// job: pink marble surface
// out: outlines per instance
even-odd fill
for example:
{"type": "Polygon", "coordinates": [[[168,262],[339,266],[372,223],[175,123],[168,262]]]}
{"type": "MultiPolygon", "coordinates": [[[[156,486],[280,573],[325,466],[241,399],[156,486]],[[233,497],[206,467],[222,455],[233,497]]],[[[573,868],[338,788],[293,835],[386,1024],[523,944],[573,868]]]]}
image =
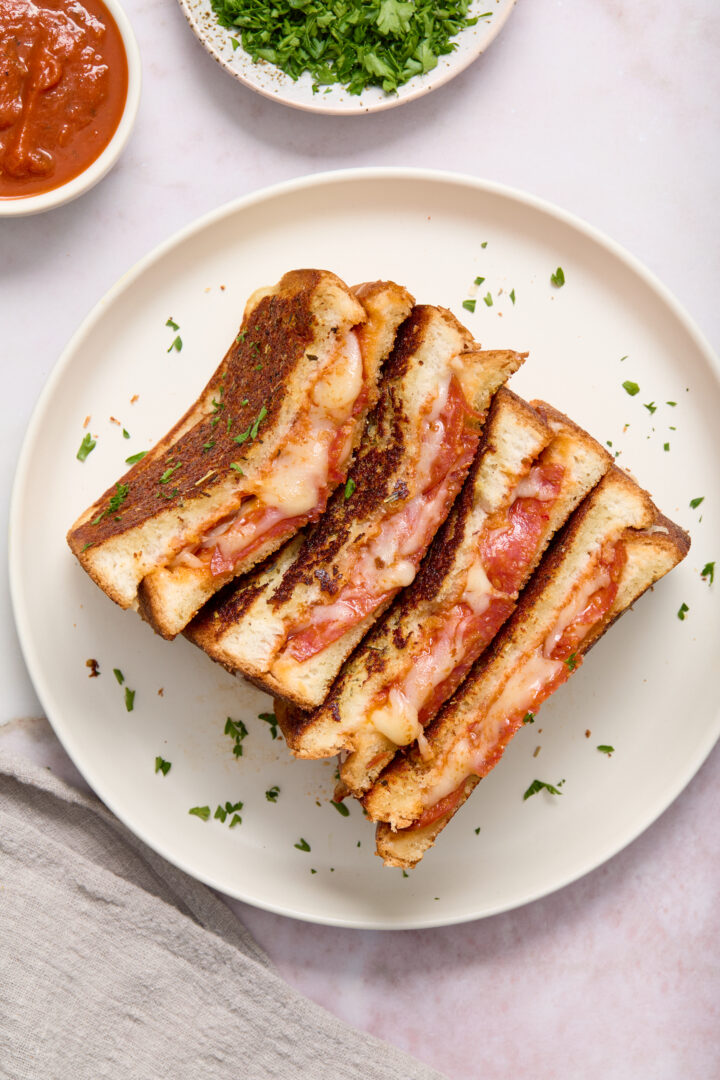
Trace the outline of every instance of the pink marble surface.
{"type": "MultiPolygon", "coordinates": [[[[257,97],[224,74],[194,40],[176,3],[124,0],[138,37],[144,66],[143,98],[134,136],[117,168],[84,199],[42,217],[0,222],[0,346],[4,374],[2,484],[7,494],[31,407],[65,343],[88,310],[135,260],[203,212],[270,183],[327,169],[371,165],[429,166],[466,172],[530,191],[587,219],[627,247],[666,283],[715,345],[720,339],[718,214],[720,87],[720,27],[715,0],[660,6],[650,0],[522,0],[488,54],[447,87],[411,105],[369,118],[341,119],[305,115],[257,97]]],[[[607,864],[568,888],[517,911],[457,927],[417,932],[349,932],[300,923],[231,902],[290,983],[352,1024],[403,1047],[455,1079],[516,1076],[649,1080],[720,1077],[719,843],[720,753],[717,748],[686,790],[647,832],[607,864]]],[[[4,579],[0,583],[1,740],[81,783],[51,732],[38,720],[23,732],[14,721],[41,711],[20,655],[4,579]]]]}

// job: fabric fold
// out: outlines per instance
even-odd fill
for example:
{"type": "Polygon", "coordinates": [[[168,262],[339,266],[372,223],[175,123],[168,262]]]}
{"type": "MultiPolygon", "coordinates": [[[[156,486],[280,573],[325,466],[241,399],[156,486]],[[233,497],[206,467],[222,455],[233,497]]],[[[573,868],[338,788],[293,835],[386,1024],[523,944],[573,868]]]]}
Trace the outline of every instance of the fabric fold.
{"type": "Polygon", "coordinates": [[[288,986],[238,919],[213,892],[166,862],[137,839],[94,797],[77,791],[46,770],[0,751],[0,1077],[16,1080],[104,1078],[222,1080],[233,1078],[293,1080],[442,1080],[440,1075],[396,1049],[351,1028],[288,986]]]}

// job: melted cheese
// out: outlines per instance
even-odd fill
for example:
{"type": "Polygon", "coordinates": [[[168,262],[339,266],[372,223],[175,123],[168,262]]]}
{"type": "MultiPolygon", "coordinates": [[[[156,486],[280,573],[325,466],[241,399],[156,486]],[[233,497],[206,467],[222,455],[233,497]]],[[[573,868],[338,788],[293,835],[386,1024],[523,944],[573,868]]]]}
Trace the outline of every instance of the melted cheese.
{"type": "Polygon", "coordinates": [[[288,442],[276,458],[261,487],[262,500],[267,506],[281,509],[286,517],[300,516],[309,513],[317,504],[321,489],[326,485],[328,470],[328,452],[329,440],[334,432],[334,426],[316,424],[303,442],[288,442]]]}
{"type": "Polygon", "coordinates": [[[390,692],[386,705],[373,711],[370,716],[370,722],[374,728],[399,746],[405,746],[417,738],[422,732],[422,726],[419,722],[417,710],[401,690],[393,688],[390,692]]]}
{"type": "Polygon", "coordinates": [[[560,640],[565,630],[585,608],[592,595],[598,590],[605,587],[611,583],[610,575],[606,568],[600,567],[597,571],[589,576],[562,611],[555,625],[545,639],[543,647],[544,656],[549,657],[560,640]]]}
{"type": "Polygon", "coordinates": [[[311,392],[314,403],[332,415],[339,413],[346,414],[359,395],[363,384],[363,361],[357,334],[350,330],[339,342],[340,357],[329,372],[321,374],[311,392]]]}
{"type": "Polygon", "coordinates": [[[564,667],[562,661],[547,659],[539,648],[508,681],[500,695],[487,711],[481,726],[471,734],[460,739],[453,745],[435,781],[422,792],[422,801],[425,808],[431,807],[455,790],[470,774],[483,775],[488,757],[495,748],[511,718],[527,711],[539,693],[554,680],[564,667]]]}

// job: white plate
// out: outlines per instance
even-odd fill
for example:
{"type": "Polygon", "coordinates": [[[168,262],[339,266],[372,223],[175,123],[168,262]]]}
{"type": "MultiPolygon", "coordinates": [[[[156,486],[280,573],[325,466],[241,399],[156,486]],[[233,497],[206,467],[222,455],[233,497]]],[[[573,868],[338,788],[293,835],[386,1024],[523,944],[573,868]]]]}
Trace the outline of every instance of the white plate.
{"type": "Polygon", "coordinates": [[[488,15],[455,37],[458,46],[452,53],[440,57],[436,68],[424,75],[416,76],[399,88],[397,94],[387,94],[380,88],[369,88],[358,96],[350,95],[343,87],[336,85],[313,93],[311,76],[305,72],[296,82],[274,65],[262,61],[255,64],[242,48],[233,47],[232,42],[241,36],[220,25],[209,0],[178,0],[193,31],[206,49],[225,69],[242,83],[266,97],[293,107],[318,113],[351,115],[380,111],[411,101],[441,86],[457,75],[478,58],[499,33],[517,0],[473,0],[468,13],[470,17],[488,15]]]}
{"type": "Polygon", "coordinates": [[[359,927],[421,927],[467,920],[511,908],[558,888],[602,863],[646,828],[690,780],[717,738],[719,721],[714,672],[720,625],[717,597],[698,571],[718,554],[720,523],[717,500],[720,398],[716,367],[708,347],[670,295],[632,258],[584,224],[535,199],[469,178],[404,170],[361,170],[292,182],[221,208],[172,239],[127,274],[88,317],[57,364],[32,418],[17,477],[11,519],[11,577],[15,610],[25,657],[44,707],[66,749],[99,795],[132,830],[173,863],[230,895],[275,911],[318,922],[359,927]],[[692,530],[693,547],[687,559],[605,637],[576,676],[544,707],[536,724],[520,732],[503,761],[463,807],[419,868],[408,876],[382,867],[374,853],[373,832],[355,803],[345,819],[330,805],[335,763],[295,762],[256,714],[269,708],[269,699],[229,675],[186,641],[163,642],[131,612],[121,612],[94,586],[68,552],[63,535],[78,513],[122,472],[125,456],[152,445],[194,398],[232,339],[249,291],[304,265],[332,269],[350,283],[383,276],[405,283],[419,300],[451,306],[485,346],[532,350],[513,386],[525,394],[546,398],[617,449],[667,513],[692,530]],[[240,827],[188,816],[189,807],[243,799],[240,827]],[[239,761],[223,732],[226,717],[243,718],[250,730],[239,761]],[[562,796],[521,797],[534,778],[564,783],[562,796]],[[83,465],[75,459],[87,414],[98,445],[83,465]],[[130,714],[111,670],[118,667],[137,696],[130,714]],[[474,315],[461,309],[476,276],[483,276],[474,315]],[[183,351],[166,352],[175,335],[165,322],[171,316],[179,325],[183,351]],[[167,778],[153,773],[156,754],[173,762],[167,778]],[[565,287],[553,288],[549,277],[559,264],[565,271],[565,287]],[[98,659],[102,677],[88,679],[87,658],[98,659]],[[630,398],[620,384],[637,381],[642,392],[630,398]],[[275,805],[263,794],[275,784],[282,790],[275,805]],[[127,441],[109,416],[118,418],[133,436],[127,441]],[[617,748],[611,759],[596,750],[599,743],[617,748]],[[690,607],[684,622],[675,617],[682,602],[690,607]],[[294,847],[302,837],[311,845],[309,854],[294,847]],[[706,496],[696,511],[688,502],[706,496]]]}

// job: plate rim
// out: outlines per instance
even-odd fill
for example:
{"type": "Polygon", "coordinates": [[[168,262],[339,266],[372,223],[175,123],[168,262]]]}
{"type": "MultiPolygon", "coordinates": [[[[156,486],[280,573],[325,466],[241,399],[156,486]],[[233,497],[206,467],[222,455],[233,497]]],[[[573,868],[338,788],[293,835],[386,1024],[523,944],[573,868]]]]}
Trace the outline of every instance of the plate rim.
{"type": "MultiPolygon", "coordinates": [[[[506,6],[499,12],[497,21],[492,24],[491,31],[480,47],[469,52],[468,56],[456,65],[450,64],[444,72],[439,72],[432,82],[420,86],[404,95],[387,95],[387,99],[367,106],[360,104],[342,107],[323,104],[322,100],[302,102],[290,99],[282,92],[274,93],[236,69],[232,64],[233,55],[226,57],[208,42],[190,5],[190,0],[177,0],[186,20],[196,39],[212,59],[245,87],[278,104],[319,115],[344,116],[360,116],[389,110],[416,100],[445,85],[475,62],[496,39],[517,4],[517,0],[507,0],[506,6]]],[[[408,86],[423,75],[416,75],[403,86],[408,86]]],[[[278,68],[283,77],[289,78],[282,70],[278,68]]]]}
{"type": "Polygon", "coordinates": [[[98,797],[133,835],[177,868],[214,889],[257,908],[309,923],[351,929],[382,930],[414,930],[456,925],[509,911],[563,889],[599,867],[629,846],[668,809],[701,768],[720,737],[720,707],[692,759],[660,801],[649,809],[618,847],[612,841],[560,879],[538,890],[527,889],[509,903],[499,902],[485,911],[421,917],[403,921],[323,915],[297,910],[286,904],[261,901],[238,890],[229,892],[226,884],[196,870],[184,859],[168,852],[148,836],[146,830],[129,824],[123,811],[100,794],[104,784],[96,782],[95,770],[79,764],[61,712],[47,707],[54,697],[52,689],[46,684],[33,639],[30,616],[23,606],[20,558],[21,543],[16,522],[20,519],[32,447],[36,441],[41,417],[79,346],[102,317],[106,308],[147,270],[170,251],[222,219],[261,203],[318,187],[367,181],[429,182],[452,187],[459,186],[512,201],[567,225],[620,259],[655,292],[681,324],[720,384],[720,359],[685,308],[652,271],[618,243],[581,218],[537,196],[500,183],[449,171],[396,167],[366,167],[313,174],[262,188],[219,206],[182,227],[132,265],[91,308],[60,353],[33,408],[16,465],[9,510],[8,563],[11,604],[23,658],[39,700],[60,743],[98,797]]]}

